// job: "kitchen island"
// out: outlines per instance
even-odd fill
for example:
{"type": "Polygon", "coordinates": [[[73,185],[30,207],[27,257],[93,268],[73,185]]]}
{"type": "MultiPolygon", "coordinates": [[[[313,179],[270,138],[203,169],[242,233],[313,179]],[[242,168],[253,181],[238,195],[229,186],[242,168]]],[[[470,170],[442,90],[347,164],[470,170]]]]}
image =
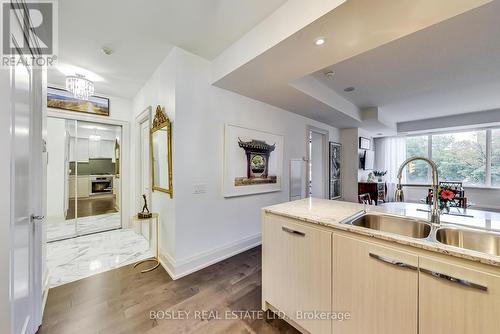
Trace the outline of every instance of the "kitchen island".
{"type": "Polygon", "coordinates": [[[432,226],[426,223],[426,205],[399,203],[389,203],[380,207],[365,206],[355,203],[314,199],[306,199],[267,207],[262,210],[263,256],[263,283],[262,308],[271,310],[285,316],[290,323],[304,333],[493,333],[500,327],[500,264],[498,235],[492,233],[499,228],[500,220],[497,214],[471,210],[455,215],[443,215],[441,226],[432,226]],[[485,238],[488,247],[479,246],[480,251],[453,246],[470,237],[485,238]]]}

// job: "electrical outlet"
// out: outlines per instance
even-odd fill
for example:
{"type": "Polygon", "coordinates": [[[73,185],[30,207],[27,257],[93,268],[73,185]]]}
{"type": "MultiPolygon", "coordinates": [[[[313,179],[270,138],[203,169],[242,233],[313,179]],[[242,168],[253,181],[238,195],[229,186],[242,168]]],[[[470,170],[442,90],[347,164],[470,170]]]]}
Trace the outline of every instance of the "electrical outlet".
{"type": "Polygon", "coordinates": [[[206,193],[207,189],[207,188],[206,184],[195,184],[193,187],[193,193],[196,194],[202,194],[206,193]]]}

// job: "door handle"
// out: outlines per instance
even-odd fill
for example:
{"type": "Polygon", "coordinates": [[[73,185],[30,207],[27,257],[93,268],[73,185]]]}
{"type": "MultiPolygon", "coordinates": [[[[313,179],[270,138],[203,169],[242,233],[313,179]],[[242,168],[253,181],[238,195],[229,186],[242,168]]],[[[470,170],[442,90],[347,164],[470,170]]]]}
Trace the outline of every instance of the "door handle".
{"type": "Polygon", "coordinates": [[[373,253],[369,253],[369,256],[375,259],[383,262],[389,264],[403,268],[409,269],[412,270],[416,270],[419,269],[415,266],[396,260],[390,259],[386,257],[381,256],[373,253]]]}
{"type": "Polygon", "coordinates": [[[423,273],[442,279],[447,280],[454,283],[472,288],[478,289],[482,291],[488,291],[488,290],[487,286],[485,286],[462,279],[441,273],[427,269],[423,268],[418,269],[423,273]]]}
{"type": "Polygon", "coordinates": [[[306,233],[298,231],[285,226],[282,226],[282,230],[289,233],[304,237],[306,233]]]}
{"type": "Polygon", "coordinates": [[[32,214],[30,217],[32,222],[39,222],[37,221],[42,222],[44,220],[45,216],[40,216],[32,214]]]}

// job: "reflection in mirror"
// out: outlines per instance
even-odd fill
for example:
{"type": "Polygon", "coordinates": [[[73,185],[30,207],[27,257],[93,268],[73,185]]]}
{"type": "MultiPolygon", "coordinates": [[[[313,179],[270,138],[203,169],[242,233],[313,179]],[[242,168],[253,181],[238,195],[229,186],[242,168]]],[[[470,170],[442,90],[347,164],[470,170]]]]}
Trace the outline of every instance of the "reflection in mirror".
{"type": "Polygon", "coordinates": [[[152,163],[151,165],[153,190],[161,191],[167,193],[172,197],[173,193],[172,186],[171,134],[171,124],[168,118],[160,106],[157,106],[156,113],[153,122],[150,139],[152,163]]]}
{"type": "Polygon", "coordinates": [[[153,143],[153,151],[154,175],[155,185],[161,188],[168,189],[168,171],[169,171],[167,158],[168,157],[167,145],[168,141],[167,137],[168,135],[166,127],[154,132],[152,137],[153,143]]]}

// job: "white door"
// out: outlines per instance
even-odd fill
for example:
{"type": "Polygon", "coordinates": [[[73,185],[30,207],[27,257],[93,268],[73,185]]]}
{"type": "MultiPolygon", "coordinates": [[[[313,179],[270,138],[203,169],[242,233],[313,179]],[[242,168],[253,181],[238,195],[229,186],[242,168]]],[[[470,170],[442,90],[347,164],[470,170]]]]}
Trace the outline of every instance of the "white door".
{"type": "Polygon", "coordinates": [[[309,160],[308,169],[308,197],[323,198],[327,198],[328,181],[327,176],[327,135],[319,131],[311,130],[308,133],[308,162],[309,160]]]}
{"type": "Polygon", "coordinates": [[[41,119],[41,78],[37,72],[36,82],[32,82],[34,77],[31,69],[23,65],[19,65],[12,69],[11,95],[12,101],[11,107],[13,144],[12,151],[11,230],[12,249],[10,262],[11,270],[10,276],[11,282],[10,289],[13,317],[13,333],[34,333],[39,325],[41,306],[41,279],[42,255],[40,222],[43,217],[41,198],[41,164],[42,154],[41,119]],[[40,114],[34,118],[35,108],[40,114]]]}

